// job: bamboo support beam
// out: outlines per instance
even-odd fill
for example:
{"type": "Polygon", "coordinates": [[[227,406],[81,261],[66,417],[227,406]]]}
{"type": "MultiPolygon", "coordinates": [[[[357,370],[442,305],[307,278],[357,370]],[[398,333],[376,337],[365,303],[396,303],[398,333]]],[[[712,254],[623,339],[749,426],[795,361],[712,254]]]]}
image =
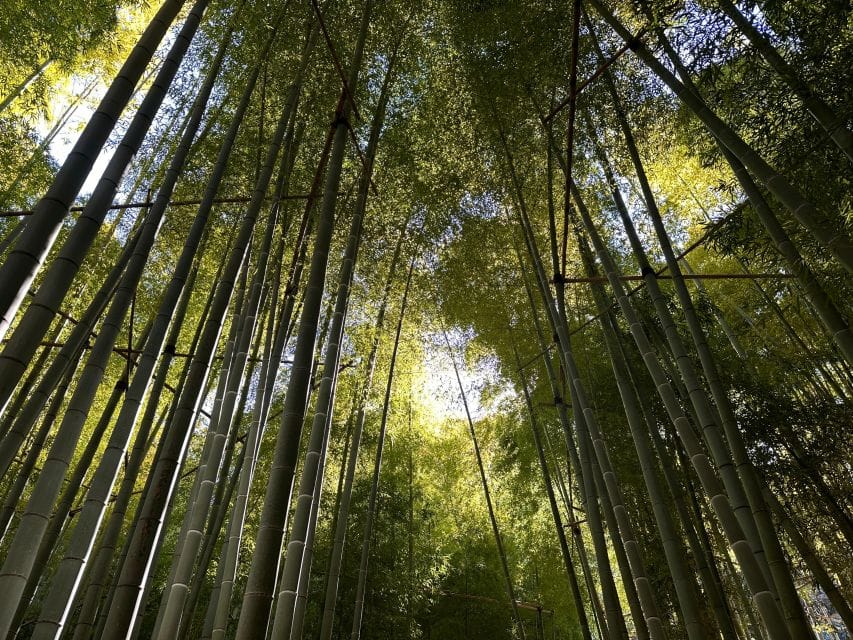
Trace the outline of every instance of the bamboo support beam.
{"type": "MultiPolygon", "coordinates": [[[[701,236],[676,256],[676,260],[680,260],[708,241],[738,212],[741,207],[739,205],[736,209],[717,221],[701,236]]],[[[601,314],[597,314],[587,320],[571,331],[569,335],[572,336],[584,330],[591,325],[597,322],[601,314]]],[[[627,296],[632,296],[645,287],[645,282],[641,283],[628,291],[627,296]]],[[[668,267],[665,265],[655,272],[659,278],[668,271],[668,267]]],[[[614,300],[604,313],[608,313],[613,309],[617,307],[618,303],[614,300]]]]}
{"type": "MultiPolygon", "coordinates": [[[[153,203],[149,201],[136,202],[124,204],[114,204],[108,207],[108,210],[118,210],[150,207],[153,203]]],[[[245,197],[230,197],[214,199],[213,204],[247,203],[251,201],[251,197],[247,196],[245,197]]],[[[6,211],[0,211],[0,218],[7,217],[14,217],[31,215],[33,210],[8,210],[6,211]]],[[[203,201],[194,199],[192,200],[174,200],[169,202],[168,206],[172,207],[179,206],[193,206],[198,205],[203,201]]],[[[311,198],[311,194],[294,194],[290,195],[282,195],[278,200],[298,200],[311,198]]],[[[79,212],[83,210],[85,206],[74,206],[69,209],[70,212],[79,212]]],[[[275,199],[272,196],[265,199],[275,199]]]]}

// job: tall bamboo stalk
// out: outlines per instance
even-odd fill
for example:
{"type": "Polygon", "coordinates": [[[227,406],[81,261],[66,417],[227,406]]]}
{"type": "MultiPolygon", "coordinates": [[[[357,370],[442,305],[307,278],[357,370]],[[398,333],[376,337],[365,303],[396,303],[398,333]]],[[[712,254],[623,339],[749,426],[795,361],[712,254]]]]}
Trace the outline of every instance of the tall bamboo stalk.
{"type": "Polygon", "coordinates": [[[338,363],[352,280],[358,255],[374,161],[389,97],[390,82],[396,55],[389,62],[375,110],[367,147],[365,151],[366,162],[359,181],[358,193],[346,247],[341,263],[335,304],[325,350],[323,375],[320,382],[309,444],[305,456],[296,505],[281,578],[272,631],[274,637],[290,638],[293,631],[298,586],[306,584],[307,576],[302,572],[310,569],[310,563],[306,566],[304,555],[308,537],[314,535],[309,523],[316,520],[316,514],[319,507],[317,486],[322,487],[322,477],[318,472],[325,466],[324,452],[329,438],[336,388],[338,363]]]}
{"type": "MultiPolygon", "coordinates": [[[[550,388],[563,430],[566,435],[567,447],[572,458],[577,458],[576,453],[572,454],[574,448],[570,434],[570,423],[566,405],[562,398],[557,375],[549,354],[545,337],[533,298],[533,292],[524,268],[525,264],[517,247],[516,253],[530,306],[539,346],[541,350],[550,388]]],[[[599,634],[606,638],[610,637],[604,616],[599,614],[602,609],[599,596],[594,586],[580,527],[575,524],[570,526],[577,549],[582,571],[589,595],[594,620],[599,629],[599,634]]],[[[563,479],[559,461],[555,459],[555,468],[557,479],[557,486],[563,500],[569,521],[573,521],[576,516],[572,512],[572,503],[563,479]]],[[[582,626],[587,617],[582,608],[578,615],[582,626]]],[[[544,431],[545,441],[554,456],[547,431],[544,431]]],[[[559,265],[556,250],[552,256],[555,265],[559,265]]],[[[552,227],[551,240],[556,239],[556,228],[552,227]]],[[[556,249],[556,243],[552,241],[552,248],[556,249]]]]}
{"type": "Polygon", "coordinates": [[[37,80],[38,80],[55,60],[48,58],[42,62],[22,81],[0,102],[0,114],[4,111],[32,85],[37,80]]]}
{"type": "MultiPolygon", "coordinates": [[[[580,484],[580,490],[597,559],[608,632],[611,638],[627,638],[628,634],[609,561],[609,556],[598,506],[598,498],[586,445],[586,438],[580,436],[588,431],[584,410],[574,410],[574,419],[578,434],[576,447],[568,422],[564,420],[564,433],[569,454],[580,484]]],[[[573,367],[568,363],[571,346],[565,312],[560,310],[549,288],[547,278],[530,222],[522,189],[515,169],[514,160],[502,131],[499,131],[507,167],[514,190],[517,203],[517,212],[528,253],[535,270],[537,284],[552,331],[558,345],[558,353],[565,377],[573,367]]],[[[578,408],[582,406],[577,394],[577,389],[573,377],[568,384],[572,406],[578,408]]],[[[638,628],[643,624],[643,617],[639,616],[638,628]]],[[[552,237],[552,246],[556,240],[552,237]]]]}
{"type": "Polygon", "coordinates": [[[118,404],[127,387],[126,377],[120,377],[116,382],[89,440],[74,468],[66,486],[57,502],[56,508],[51,518],[44,537],[39,546],[33,567],[21,597],[10,628],[16,630],[20,627],[21,621],[38,587],[40,580],[47,577],[44,573],[49,559],[65,527],[72,525],[67,520],[71,514],[72,508],[90,465],[97,451],[99,445],[111,422],[118,404]]]}
{"type": "Polygon", "coordinates": [[[320,640],[330,640],[333,630],[338,589],[341,572],[353,486],[366,414],[366,406],[371,391],[380,339],[384,325],[389,296],[401,254],[402,247],[410,217],[408,215],[400,227],[398,237],[391,260],[374,326],[374,334],[367,360],[359,393],[356,403],[354,422],[346,465],[342,475],[342,483],[338,493],[339,501],[335,513],[334,534],[327,571],[325,594],[320,632],[320,640]]]}
{"type": "MultiPolygon", "coordinates": [[[[790,271],[795,275],[804,295],[814,307],[818,317],[848,363],[853,363],[853,334],[850,330],[849,323],[823,287],[816,273],[812,270],[775,214],[762,193],[753,180],[741,159],[727,147],[721,139],[715,136],[719,148],[724,158],[730,166],[735,176],[776,249],[790,271]]],[[[677,71],[682,82],[697,100],[702,101],[702,96],[662,29],[656,28],[657,39],[677,71]]],[[[654,16],[644,1],[641,5],[647,15],[654,16]]]]}
{"type": "Polygon", "coordinates": [[[243,380],[250,346],[256,330],[262,292],[265,286],[270,251],[278,220],[279,207],[272,207],[267,218],[266,229],[259,248],[249,295],[242,308],[234,356],[231,363],[225,395],[216,419],[209,424],[208,429],[213,438],[210,447],[197,470],[199,489],[190,506],[189,527],[180,549],[176,551],[180,558],[168,588],[169,593],[164,606],[163,622],[156,637],[165,638],[177,637],[195,563],[203,538],[203,530],[210,508],[212,495],[219,476],[225,444],[229,434],[236,430],[234,409],[238,391],[243,380]]]}
{"type": "MultiPolygon", "coordinates": [[[[230,610],[230,604],[236,576],[250,489],[257,464],[257,454],[267,426],[269,410],[279,364],[292,327],[292,317],[296,290],[300,280],[307,247],[306,240],[313,211],[313,198],[309,198],[297,235],[282,307],[277,322],[274,340],[268,337],[268,345],[261,374],[261,392],[257,393],[246,444],[252,447],[254,452],[250,464],[243,467],[227,535],[220,557],[221,574],[217,576],[217,582],[209,604],[202,637],[220,640],[225,636],[230,610]]],[[[328,156],[328,145],[325,146],[315,177],[315,186],[323,172],[328,156]]]]}
{"type": "MultiPolygon", "coordinates": [[[[133,432],[142,401],[148,389],[170,325],[174,317],[179,326],[186,311],[195,273],[190,271],[197,250],[204,242],[210,205],[201,206],[192,225],[168,286],[160,303],[151,332],[143,348],[143,352],[109,442],[94,477],[64,561],[55,579],[44,605],[40,624],[36,627],[36,633],[40,633],[39,626],[55,623],[59,630],[68,616],[79,585],[79,576],[88,558],[120,465],[133,432]]],[[[231,38],[226,35],[199,94],[192,115],[183,136],[184,141],[191,139],[198,127],[207,100],[211,92],[223,59],[226,45],[231,38]]],[[[175,157],[188,152],[186,141],[178,150],[175,157]]],[[[158,193],[156,207],[167,195],[158,193]]]]}
{"type": "MultiPolygon", "coordinates": [[[[237,630],[237,639],[252,640],[266,633],[279,567],[281,545],[293,489],[293,480],[314,363],[317,325],[325,283],[329,249],[335,222],[335,209],[347,136],[347,119],[352,107],[345,89],[341,95],[330,130],[334,132],[326,177],[323,199],[317,223],[314,245],[291,371],[285,398],[281,427],[276,442],[255,547],[256,551],[251,564],[237,630]]],[[[358,85],[359,72],[372,9],[372,0],[366,0],[348,78],[348,86],[353,92],[358,85]]]]}
{"type": "MultiPolygon", "coordinates": [[[[114,293],[126,267],[135,249],[141,229],[131,235],[121,254],[109,272],[106,278],[69,334],[63,345],[55,355],[33,391],[21,407],[0,444],[0,474],[5,475],[22,444],[31,433],[32,428],[49,398],[68,370],[77,366],[87,342],[94,333],[95,326],[114,293]]],[[[47,428],[51,427],[53,423],[48,423],[47,428]]]]}
{"type": "MultiPolygon", "coordinates": [[[[139,471],[157,430],[155,421],[162,394],[174,355],[188,299],[178,307],[149,393],[145,410],[141,418],[124,472],[124,476],[115,498],[112,510],[105,525],[92,560],[78,590],[75,606],[80,608],[74,630],[74,640],[85,640],[90,637],[98,614],[98,608],[116,546],[139,471]]],[[[212,304],[216,286],[224,266],[223,259],[214,282],[214,287],[208,296],[201,314],[200,320],[190,345],[190,353],[195,351],[212,304]]],[[[177,405],[174,400],[166,404],[168,410],[162,419],[169,419],[177,405]]],[[[177,388],[182,388],[189,371],[189,366],[184,366],[177,388]]]]}
{"type": "MultiPolygon", "coordinates": [[[[544,452],[540,430],[533,405],[517,351],[515,351],[515,359],[529,416],[529,420],[546,491],[555,526],[563,560],[565,567],[582,635],[585,640],[592,638],[587,619],[576,573],[559,508],[555,497],[548,465],[544,452]]],[[[531,313],[536,313],[529,285],[525,278],[525,285],[531,304],[531,313]]]]}
{"type": "MultiPolygon", "coordinates": [[[[698,439],[693,433],[691,424],[683,413],[673,390],[643,329],[642,324],[628,297],[613,260],[594,226],[587,210],[576,200],[583,223],[607,275],[611,287],[616,295],[621,309],[630,326],[632,335],[657,388],[669,416],[674,425],[707,494],[749,586],[753,599],[761,614],[770,638],[790,639],[786,624],[776,604],[774,595],[768,588],[763,572],[744,533],[722,484],[716,474],[698,439]]],[[[722,464],[723,471],[728,465],[722,464]]]]}
{"type": "MultiPolygon", "coordinates": [[[[592,291],[613,372],[634,444],[660,536],[670,574],[673,579],[687,637],[699,639],[707,637],[701,618],[698,601],[689,574],[689,569],[680,538],[663,497],[663,491],[656,474],[656,460],[645,434],[645,426],[634,390],[629,383],[629,374],[607,311],[608,307],[602,286],[593,284],[592,291]]],[[[589,252],[582,238],[578,236],[578,245],[588,274],[591,278],[595,272],[589,252]]]]}

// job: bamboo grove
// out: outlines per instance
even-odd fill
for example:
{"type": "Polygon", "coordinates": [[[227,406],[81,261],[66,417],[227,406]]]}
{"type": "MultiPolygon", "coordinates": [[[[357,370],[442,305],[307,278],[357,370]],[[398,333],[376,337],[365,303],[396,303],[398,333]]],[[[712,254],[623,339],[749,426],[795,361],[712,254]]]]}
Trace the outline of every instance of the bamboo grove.
{"type": "Polygon", "coordinates": [[[841,1],[479,0],[206,0],[35,2],[1,0],[0,10],[0,638],[312,639],[407,638],[844,640],[853,634],[853,306],[853,34],[850,7],[841,1]]]}

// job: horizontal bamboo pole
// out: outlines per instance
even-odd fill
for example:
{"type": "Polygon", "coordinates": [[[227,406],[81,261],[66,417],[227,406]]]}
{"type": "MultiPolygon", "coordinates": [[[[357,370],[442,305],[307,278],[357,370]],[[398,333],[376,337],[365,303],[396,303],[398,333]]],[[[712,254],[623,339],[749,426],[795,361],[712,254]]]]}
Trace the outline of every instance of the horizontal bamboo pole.
{"type": "MultiPolygon", "coordinates": [[[[143,201],[124,204],[112,204],[107,210],[117,210],[150,207],[153,203],[150,201],[143,201]]],[[[247,203],[251,201],[251,197],[227,197],[212,200],[214,204],[247,203]]],[[[33,210],[8,210],[6,211],[0,211],[0,218],[5,217],[14,217],[31,215],[33,210]]],[[[169,202],[168,206],[172,207],[179,206],[193,206],[201,204],[201,200],[174,200],[169,202]]],[[[281,196],[280,200],[293,200],[308,199],[311,194],[293,194],[281,196]]],[[[85,206],[73,206],[68,210],[72,212],[79,212],[83,210],[85,206]]],[[[272,199],[272,196],[265,199],[272,199]]]]}
{"type": "MultiPolygon", "coordinates": [[[[701,236],[676,256],[676,260],[680,260],[711,239],[744,205],[742,203],[727,215],[713,223],[701,236]]],[[[602,314],[595,315],[584,322],[570,332],[570,336],[577,334],[596,323],[601,316],[609,312],[617,307],[618,303],[614,301],[610,305],[602,314]]],[[[628,297],[632,296],[645,287],[645,282],[639,284],[628,291],[628,297]]],[[[669,268],[665,265],[655,272],[659,279],[669,268]]]]}

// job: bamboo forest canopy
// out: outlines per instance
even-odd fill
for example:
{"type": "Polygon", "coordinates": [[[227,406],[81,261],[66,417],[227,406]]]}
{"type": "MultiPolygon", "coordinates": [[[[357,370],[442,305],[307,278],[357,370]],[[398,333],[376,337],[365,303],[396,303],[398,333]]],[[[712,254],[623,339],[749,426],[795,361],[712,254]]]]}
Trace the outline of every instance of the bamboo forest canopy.
{"type": "Polygon", "coordinates": [[[312,639],[844,640],[853,637],[853,279],[853,12],[842,0],[424,0],[0,0],[0,638],[312,639]]]}

